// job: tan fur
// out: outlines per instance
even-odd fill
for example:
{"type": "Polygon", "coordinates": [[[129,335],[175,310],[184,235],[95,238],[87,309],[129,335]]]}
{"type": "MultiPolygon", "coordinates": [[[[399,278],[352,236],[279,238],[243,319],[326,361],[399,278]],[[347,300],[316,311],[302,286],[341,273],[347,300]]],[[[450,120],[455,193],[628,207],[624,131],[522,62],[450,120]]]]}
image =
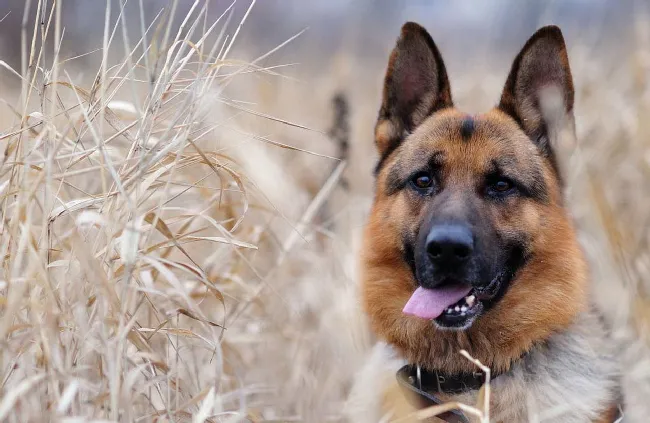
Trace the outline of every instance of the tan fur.
{"type": "Polygon", "coordinates": [[[595,423],[613,423],[617,417],[618,415],[618,407],[616,406],[612,406],[609,410],[605,411],[602,416],[598,419],[593,422],[595,423]]]}
{"type": "MultiPolygon", "coordinates": [[[[467,361],[449,353],[464,349],[484,363],[502,371],[508,369],[511,362],[531,347],[533,343],[567,326],[586,305],[587,276],[585,263],[574,234],[574,230],[562,205],[559,189],[552,192],[549,204],[542,206],[525,202],[515,204],[504,213],[494,210],[493,217],[497,225],[526,225],[525,232],[534,235],[532,243],[536,258],[519,275],[505,298],[478,321],[467,333],[435,330],[429,322],[402,314],[402,309],[416,286],[410,270],[404,262],[398,236],[406,231],[413,231],[422,206],[401,193],[394,198],[383,195],[386,174],[392,169],[389,164],[378,176],[376,198],[366,230],[363,252],[364,303],[375,332],[397,347],[409,361],[422,363],[448,372],[471,371],[472,367],[467,361]],[[568,304],[575,304],[573,308],[564,307],[568,304]]],[[[402,159],[406,162],[417,160],[419,150],[440,149],[448,155],[451,168],[465,170],[457,175],[458,183],[463,189],[471,189],[472,175],[500,154],[499,142],[492,137],[492,125],[505,132],[517,133],[515,124],[503,118],[500,112],[494,111],[477,118],[475,140],[467,144],[455,136],[464,114],[455,110],[445,110],[429,119],[411,135],[390,163],[402,159]],[[489,123],[484,132],[482,123],[489,123]]],[[[507,140],[516,143],[523,163],[530,152],[529,141],[522,136],[507,140]]],[[[558,185],[548,167],[544,176],[551,186],[558,185]]]]}
{"type": "Polygon", "coordinates": [[[377,146],[382,149],[386,149],[389,145],[394,139],[398,138],[399,134],[397,128],[391,121],[385,120],[378,123],[375,130],[375,137],[377,146]]]}
{"type": "Polygon", "coordinates": [[[603,413],[602,417],[601,417],[597,420],[594,421],[594,423],[613,423],[616,418],[618,415],[618,407],[614,406],[608,410],[603,413]]]}
{"type": "MultiPolygon", "coordinates": [[[[385,156],[377,178],[375,198],[366,229],[362,254],[362,284],[363,303],[375,333],[397,349],[408,362],[449,373],[472,372],[476,367],[457,353],[463,349],[495,371],[510,372],[520,378],[502,378],[501,392],[504,397],[521,402],[526,400],[526,381],[530,376],[540,391],[533,395],[542,403],[552,403],[571,393],[555,388],[554,373],[574,371],[571,359],[582,361],[590,372],[601,365],[605,375],[592,378],[576,376],[573,389],[583,394],[587,409],[577,409],[567,422],[591,421],[604,409],[601,421],[606,421],[613,398],[612,375],[617,372],[603,340],[604,330],[590,309],[588,271],[568,212],[564,206],[561,186],[554,159],[544,153],[548,145],[532,143],[544,131],[557,135],[559,128],[544,127],[543,114],[535,100],[536,92],[550,83],[564,94],[561,113],[566,115],[565,123],[572,127],[573,88],[566,50],[559,30],[549,30],[528,42],[516,60],[503,93],[500,107],[481,115],[471,117],[473,124],[470,135],[463,133],[463,122],[469,117],[452,106],[448,83],[442,62],[426,61],[425,74],[434,66],[434,75],[444,75],[444,80],[429,89],[423,84],[421,98],[406,98],[416,106],[402,111],[413,118],[414,126],[404,138],[391,99],[399,97],[399,86],[395,86],[397,59],[408,60],[409,52],[422,56],[422,44],[406,45],[405,30],[411,38],[418,30],[407,24],[389,62],[383,103],[376,129],[376,142],[379,152],[385,156]],[[493,161],[507,154],[511,157],[511,171],[523,177],[542,179],[549,192],[544,202],[522,197],[507,198],[506,205],[484,202],[479,205],[481,214],[502,234],[526,234],[531,259],[518,272],[505,296],[464,331],[439,330],[430,321],[402,314],[402,309],[417,287],[412,271],[404,259],[403,236],[416,234],[426,212],[427,198],[406,191],[388,192],[391,177],[419,169],[434,151],[444,154],[445,206],[452,210],[464,204],[457,199],[476,190],[478,182],[493,161]],[[442,109],[430,108],[430,116],[424,117],[422,104],[435,104],[437,96],[441,98],[442,109]],[[539,360],[523,366],[521,358],[525,353],[539,360]],[[531,365],[547,376],[525,375],[531,365]],[[582,342],[587,350],[574,349],[566,343],[582,342]],[[591,355],[588,348],[602,348],[602,355],[591,355]],[[554,343],[557,348],[547,351],[541,346],[554,343]],[[558,61],[547,60],[544,55],[558,55],[558,61]],[[520,125],[513,119],[513,115],[520,116],[520,125]]],[[[508,416],[503,421],[519,421],[527,414],[515,406],[510,415],[505,404],[495,400],[496,415],[508,416]]]]}

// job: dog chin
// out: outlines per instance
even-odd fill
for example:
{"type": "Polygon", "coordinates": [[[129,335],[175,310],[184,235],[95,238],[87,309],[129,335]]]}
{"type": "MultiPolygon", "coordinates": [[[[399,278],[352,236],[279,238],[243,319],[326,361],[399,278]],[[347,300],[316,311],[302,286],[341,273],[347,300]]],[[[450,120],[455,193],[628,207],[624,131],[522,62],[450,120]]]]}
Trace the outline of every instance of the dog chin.
{"type": "MultiPolygon", "coordinates": [[[[437,329],[447,331],[464,331],[470,328],[475,321],[483,314],[485,307],[481,300],[475,299],[471,306],[468,306],[467,302],[459,306],[465,308],[465,311],[460,313],[456,312],[452,309],[452,311],[446,310],[443,314],[432,320],[437,329]]],[[[464,298],[461,302],[465,301],[469,297],[477,297],[473,290],[469,296],[464,298]]]]}
{"type": "Polygon", "coordinates": [[[448,326],[439,322],[436,318],[432,321],[437,330],[443,331],[456,332],[462,332],[468,330],[473,324],[478,317],[479,316],[475,316],[465,320],[460,326],[448,326]]]}

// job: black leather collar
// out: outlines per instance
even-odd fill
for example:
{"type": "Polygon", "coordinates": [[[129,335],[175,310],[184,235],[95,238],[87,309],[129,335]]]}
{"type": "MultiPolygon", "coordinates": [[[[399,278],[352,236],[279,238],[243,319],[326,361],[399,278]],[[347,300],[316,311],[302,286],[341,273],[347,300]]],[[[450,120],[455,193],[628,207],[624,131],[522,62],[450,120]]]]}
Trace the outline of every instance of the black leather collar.
{"type": "MultiPolygon", "coordinates": [[[[418,376],[418,367],[413,365],[405,365],[396,373],[398,383],[413,406],[420,409],[442,404],[444,401],[437,397],[435,393],[457,394],[480,389],[486,380],[483,372],[477,372],[469,374],[461,374],[449,375],[436,371],[427,371],[421,368],[418,376]]],[[[470,423],[469,419],[459,410],[454,410],[439,414],[437,418],[449,423],[470,423]]],[[[619,423],[623,420],[624,414],[620,404],[617,409],[617,415],[612,423],[619,423]]],[[[502,373],[491,373],[492,380],[502,373]]]]}
{"type": "MultiPolygon", "coordinates": [[[[406,365],[397,372],[397,378],[398,382],[404,391],[407,397],[415,407],[419,409],[441,404],[444,402],[434,394],[439,393],[454,395],[459,394],[473,390],[477,390],[481,388],[485,381],[485,374],[480,371],[472,373],[453,374],[451,375],[442,373],[438,371],[427,371],[421,368],[418,375],[418,367],[413,365],[406,365]]],[[[469,420],[458,410],[453,410],[437,416],[438,418],[450,423],[469,423],[469,420]]],[[[500,374],[492,374],[490,379],[493,379],[500,374]]]]}

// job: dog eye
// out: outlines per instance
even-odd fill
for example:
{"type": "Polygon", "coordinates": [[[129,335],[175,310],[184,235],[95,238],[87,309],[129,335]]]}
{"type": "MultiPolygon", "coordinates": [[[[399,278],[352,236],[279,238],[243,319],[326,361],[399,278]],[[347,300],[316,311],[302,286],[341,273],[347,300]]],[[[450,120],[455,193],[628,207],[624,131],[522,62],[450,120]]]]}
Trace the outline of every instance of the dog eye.
{"type": "Polygon", "coordinates": [[[433,185],[433,177],[429,174],[425,172],[421,172],[413,176],[411,180],[412,185],[419,190],[423,190],[431,188],[433,185]]]}
{"type": "Polygon", "coordinates": [[[498,178],[489,182],[487,188],[488,194],[499,196],[508,194],[514,190],[515,186],[512,181],[505,178],[498,178]]]}
{"type": "Polygon", "coordinates": [[[497,191],[500,192],[504,192],[512,188],[512,184],[509,181],[505,180],[498,180],[493,184],[493,188],[497,191]]]}

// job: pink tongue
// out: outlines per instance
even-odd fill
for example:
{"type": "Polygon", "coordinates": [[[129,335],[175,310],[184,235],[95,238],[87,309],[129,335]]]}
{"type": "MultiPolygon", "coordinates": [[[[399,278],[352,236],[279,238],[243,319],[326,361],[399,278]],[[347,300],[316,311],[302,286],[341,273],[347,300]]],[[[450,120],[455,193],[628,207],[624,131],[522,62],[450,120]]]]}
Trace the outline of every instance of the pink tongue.
{"type": "Polygon", "coordinates": [[[452,305],[467,295],[472,290],[471,286],[462,284],[455,284],[437,289],[426,289],[421,287],[417,288],[403,309],[403,313],[416,316],[422,318],[431,320],[436,318],[441,315],[446,308],[452,305]]]}

